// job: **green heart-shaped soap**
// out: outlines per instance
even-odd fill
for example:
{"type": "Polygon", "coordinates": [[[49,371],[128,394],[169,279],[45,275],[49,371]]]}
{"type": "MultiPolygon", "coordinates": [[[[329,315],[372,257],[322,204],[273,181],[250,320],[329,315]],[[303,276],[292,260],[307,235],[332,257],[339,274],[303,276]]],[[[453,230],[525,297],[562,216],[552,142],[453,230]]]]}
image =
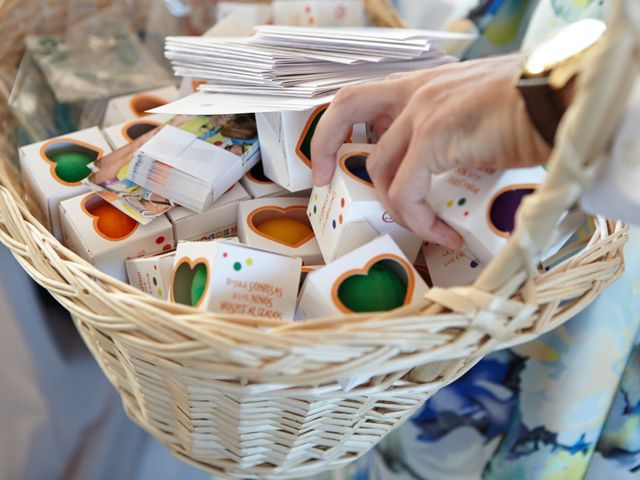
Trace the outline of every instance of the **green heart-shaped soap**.
{"type": "Polygon", "coordinates": [[[338,289],[338,297],[345,307],[357,313],[374,312],[393,310],[404,304],[407,288],[406,283],[390,268],[381,261],[373,265],[367,274],[361,274],[353,275],[344,280],[338,289]]]}
{"type": "Polygon", "coordinates": [[[99,152],[85,146],[68,141],[55,142],[46,149],[45,154],[48,159],[55,164],[55,175],[64,182],[71,183],[78,183],[90,175],[91,171],[88,165],[98,159],[99,152]]]}
{"type": "Polygon", "coordinates": [[[193,268],[191,262],[185,261],[178,266],[173,277],[172,292],[173,300],[178,303],[191,306],[197,306],[205,292],[208,280],[208,275],[207,266],[202,263],[197,263],[193,268]]]}

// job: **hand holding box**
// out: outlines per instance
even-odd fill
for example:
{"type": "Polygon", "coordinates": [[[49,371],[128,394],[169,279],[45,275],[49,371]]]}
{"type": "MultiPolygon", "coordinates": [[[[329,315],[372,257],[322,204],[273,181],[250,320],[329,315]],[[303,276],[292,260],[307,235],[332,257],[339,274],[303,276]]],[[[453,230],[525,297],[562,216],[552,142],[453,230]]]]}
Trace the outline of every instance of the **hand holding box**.
{"type": "Polygon", "coordinates": [[[309,204],[308,214],[325,261],[330,262],[383,234],[389,234],[411,261],[415,259],[421,246],[421,240],[413,233],[396,223],[387,212],[377,196],[366,169],[366,161],[374,146],[358,144],[345,144],[338,152],[338,164],[331,183],[323,187],[314,187],[309,204]]]}

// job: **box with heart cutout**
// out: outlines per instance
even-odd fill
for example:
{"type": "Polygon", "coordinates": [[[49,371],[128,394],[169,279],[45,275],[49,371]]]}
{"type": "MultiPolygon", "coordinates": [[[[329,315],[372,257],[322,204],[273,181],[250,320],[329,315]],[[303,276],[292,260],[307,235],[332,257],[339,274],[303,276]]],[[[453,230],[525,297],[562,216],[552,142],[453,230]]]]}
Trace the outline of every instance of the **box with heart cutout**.
{"type": "Polygon", "coordinates": [[[433,286],[444,288],[460,286],[466,286],[472,284],[483,270],[484,266],[468,252],[463,249],[453,250],[434,244],[429,243],[424,245],[422,249],[426,266],[433,286]]]}
{"type": "Polygon", "coordinates": [[[249,200],[250,196],[240,184],[236,183],[209,208],[200,214],[179,206],[173,208],[166,214],[174,229],[174,236],[177,242],[184,241],[200,241],[231,237],[235,236],[237,232],[238,211],[240,203],[249,200]]]}
{"type": "MultiPolygon", "coordinates": [[[[312,177],[311,143],[316,127],[329,105],[323,105],[317,108],[298,112],[280,112],[260,113],[256,114],[256,120],[262,155],[264,174],[273,181],[291,192],[297,192],[312,188],[313,184],[312,177]]],[[[363,124],[355,126],[352,132],[345,142],[367,143],[367,127],[363,124]]]]}
{"type": "Polygon", "coordinates": [[[286,190],[268,178],[264,173],[262,160],[260,161],[244,175],[240,181],[252,198],[256,199],[260,198],[280,196],[284,194],[292,194],[287,190],[286,190]]]}
{"type": "Polygon", "coordinates": [[[174,85],[151,90],[117,97],[113,98],[108,102],[103,121],[102,127],[105,128],[132,120],[148,116],[147,111],[151,109],[156,108],[176,100],[179,96],[178,90],[174,85]]]}
{"type": "Polygon", "coordinates": [[[89,191],[81,182],[91,173],[89,164],[111,152],[111,148],[97,127],[94,127],[19,148],[20,162],[23,180],[26,190],[42,212],[44,216],[45,225],[53,234],[56,238],[61,239],[61,235],[58,208],[60,202],[89,191]]]}
{"type": "Polygon", "coordinates": [[[122,281],[126,281],[125,260],[132,258],[143,257],[169,251],[175,247],[172,224],[163,215],[147,225],[141,225],[94,193],[89,193],[60,202],[60,215],[62,232],[65,245],[100,270],[122,281]]]}
{"type": "Polygon", "coordinates": [[[227,241],[216,240],[208,242],[182,242],[178,245],[170,283],[169,297],[171,301],[195,307],[199,310],[289,320],[293,320],[301,270],[301,260],[269,252],[262,251],[227,241]]]}
{"type": "Polygon", "coordinates": [[[338,153],[338,163],[332,182],[327,186],[313,188],[308,209],[308,214],[325,261],[330,262],[383,234],[389,234],[413,263],[421,247],[421,240],[411,232],[395,222],[378,199],[376,192],[366,169],[366,161],[374,145],[351,144],[342,146],[338,153]]]}
{"type": "Polygon", "coordinates": [[[168,289],[175,260],[175,251],[168,252],[156,255],[150,257],[138,258],[126,260],[125,265],[128,279],[130,285],[148,294],[160,299],[166,299],[168,294],[168,289]]]}
{"type": "Polygon", "coordinates": [[[299,299],[296,319],[305,320],[326,316],[385,311],[408,305],[421,299],[427,291],[428,287],[411,263],[389,235],[384,235],[352,251],[338,260],[307,274],[299,299]]]}
{"type": "Polygon", "coordinates": [[[104,136],[114,150],[116,150],[128,144],[147,133],[170,120],[173,116],[164,114],[154,114],[139,118],[105,128],[102,132],[104,136]]]}
{"type": "Polygon", "coordinates": [[[252,247],[274,252],[284,255],[301,258],[305,265],[317,265],[324,264],[320,250],[306,212],[308,198],[285,197],[253,200],[240,203],[238,215],[238,236],[241,242],[252,247]]]}
{"type": "Polygon", "coordinates": [[[465,248],[472,260],[477,260],[485,265],[505,246],[515,226],[517,209],[524,198],[533,192],[546,179],[546,170],[542,167],[514,169],[500,171],[488,168],[480,169],[470,169],[463,166],[449,172],[434,176],[427,198],[437,215],[460,234],[465,242],[465,248]]]}

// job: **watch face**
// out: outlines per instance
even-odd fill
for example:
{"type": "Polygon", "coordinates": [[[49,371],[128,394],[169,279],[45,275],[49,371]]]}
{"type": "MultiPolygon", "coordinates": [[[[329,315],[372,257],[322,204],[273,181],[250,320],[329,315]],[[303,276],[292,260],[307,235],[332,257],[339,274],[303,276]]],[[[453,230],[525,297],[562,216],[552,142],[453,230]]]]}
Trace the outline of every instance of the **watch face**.
{"type": "Polygon", "coordinates": [[[568,59],[584,51],[596,43],[602,36],[606,30],[606,25],[599,20],[585,19],[569,25],[557,32],[533,50],[529,55],[525,63],[525,70],[530,75],[542,75],[568,59]]]}

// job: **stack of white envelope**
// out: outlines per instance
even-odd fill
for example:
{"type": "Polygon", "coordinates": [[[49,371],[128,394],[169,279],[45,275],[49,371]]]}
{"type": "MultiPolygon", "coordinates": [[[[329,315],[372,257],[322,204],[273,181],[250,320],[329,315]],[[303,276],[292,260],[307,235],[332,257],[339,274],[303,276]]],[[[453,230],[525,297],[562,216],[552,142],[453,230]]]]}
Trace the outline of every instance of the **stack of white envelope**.
{"type": "Polygon", "coordinates": [[[329,101],[340,88],[373,80],[386,78],[391,73],[412,71],[432,67],[456,60],[441,52],[436,46],[441,42],[468,38],[469,34],[406,29],[366,28],[319,28],[272,26],[259,26],[252,37],[167,37],[165,54],[172,64],[176,75],[202,80],[201,92],[156,111],[163,111],[191,113],[195,110],[202,114],[233,113],[308,109],[329,101]]]}

